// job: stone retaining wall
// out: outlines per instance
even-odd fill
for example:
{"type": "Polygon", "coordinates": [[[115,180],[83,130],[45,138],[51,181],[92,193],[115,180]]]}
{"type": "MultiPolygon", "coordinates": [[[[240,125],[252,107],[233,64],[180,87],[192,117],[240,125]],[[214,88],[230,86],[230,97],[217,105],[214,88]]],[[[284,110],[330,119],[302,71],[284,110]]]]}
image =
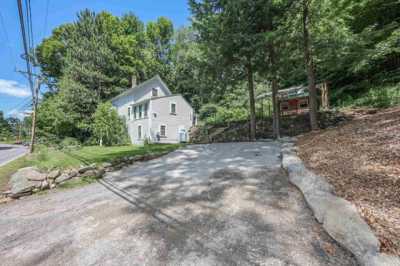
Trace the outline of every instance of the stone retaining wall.
{"type": "Polygon", "coordinates": [[[94,164],[90,165],[84,165],[78,168],[72,169],[67,169],[62,171],[58,169],[53,170],[49,172],[43,172],[35,167],[30,167],[22,168],[12,175],[9,184],[10,190],[3,193],[7,198],[17,199],[21,197],[30,195],[37,192],[54,188],[72,179],[76,179],[88,177],[93,177],[100,178],[107,172],[115,171],[132,164],[137,161],[145,161],[157,158],[169,153],[169,151],[162,153],[153,153],[122,158],[118,159],[98,165],[94,164]]]}
{"type": "Polygon", "coordinates": [[[331,237],[354,254],[360,264],[367,266],[400,266],[400,258],[380,253],[378,240],[368,225],[360,216],[355,206],[348,201],[334,195],[333,188],[324,178],[315,174],[307,169],[304,165],[302,161],[297,155],[294,143],[294,139],[286,138],[282,140],[282,168],[287,171],[290,182],[301,190],[307,203],[313,212],[315,217],[331,237]]]}

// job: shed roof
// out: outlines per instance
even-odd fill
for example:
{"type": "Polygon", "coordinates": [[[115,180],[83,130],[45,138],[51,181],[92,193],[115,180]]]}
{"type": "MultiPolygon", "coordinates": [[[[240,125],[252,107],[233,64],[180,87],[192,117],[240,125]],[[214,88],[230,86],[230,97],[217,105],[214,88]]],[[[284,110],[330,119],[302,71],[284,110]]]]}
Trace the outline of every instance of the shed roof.
{"type": "MultiPolygon", "coordinates": [[[[278,91],[278,98],[282,100],[286,100],[298,98],[307,97],[309,96],[308,86],[306,85],[299,85],[297,86],[292,86],[278,91]]],[[[272,92],[267,92],[261,94],[256,97],[257,100],[272,97],[272,92]]],[[[316,87],[319,88],[321,87],[322,83],[321,84],[317,84],[316,87]]]]}

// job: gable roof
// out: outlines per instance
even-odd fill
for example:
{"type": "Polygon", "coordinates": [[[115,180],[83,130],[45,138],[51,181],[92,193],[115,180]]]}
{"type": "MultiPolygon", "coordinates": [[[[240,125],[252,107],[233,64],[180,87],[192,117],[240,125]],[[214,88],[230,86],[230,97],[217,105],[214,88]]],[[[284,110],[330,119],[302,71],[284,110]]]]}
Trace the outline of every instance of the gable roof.
{"type": "Polygon", "coordinates": [[[112,102],[124,96],[128,95],[134,91],[144,87],[154,81],[158,81],[165,89],[166,90],[168,95],[171,95],[172,93],[169,89],[168,87],[163,81],[159,75],[156,75],[150,79],[145,81],[134,87],[127,90],[116,96],[110,100],[112,102]]]}
{"type": "Polygon", "coordinates": [[[182,94],[170,94],[172,95],[158,96],[147,99],[144,99],[131,105],[132,106],[136,106],[145,103],[145,102],[154,101],[165,98],[176,97],[181,97],[184,101],[185,102],[193,109],[193,108],[189,102],[184,98],[182,94]]]}

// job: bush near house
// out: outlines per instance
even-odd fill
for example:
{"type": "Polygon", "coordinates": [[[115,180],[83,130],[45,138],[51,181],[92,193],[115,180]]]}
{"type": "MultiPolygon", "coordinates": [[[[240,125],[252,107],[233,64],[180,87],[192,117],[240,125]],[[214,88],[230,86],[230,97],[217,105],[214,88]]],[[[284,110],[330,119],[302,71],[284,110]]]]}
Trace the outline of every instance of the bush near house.
{"type": "Polygon", "coordinates": [[[129,139],[126,127],[123,118],[119,117],[117,111],[113,108],[111,103],[107,102],[105,103],[100,103],[97,108],[93,116],[94,120],[92,127],[93,137],[100,146],[104,145],[106,146],[126,144],[129,143],[129,139]]]}

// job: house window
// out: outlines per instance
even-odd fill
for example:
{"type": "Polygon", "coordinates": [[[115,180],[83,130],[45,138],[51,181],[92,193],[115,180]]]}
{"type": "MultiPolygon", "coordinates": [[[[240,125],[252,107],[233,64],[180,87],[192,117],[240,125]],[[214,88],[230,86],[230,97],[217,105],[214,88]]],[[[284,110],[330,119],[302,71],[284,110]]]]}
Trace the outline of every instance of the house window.
{"type": "Polygon", "coordinates": [[[166,126],[165,125],[161,125],[160,128],[160,136],[162,137],[166,137],[166,126]]]}
{"type": "Polygon", "coordinates": [[[281,105],[281,110],[285,111],[289,110],[289,106],[288,102],[282,102],[281,105]]]}
{"type": "Polygon", "coordinates": [[[172,114],[176,114],[176,103],[171,103],[170,108],[170,113],[172,114]]]}
{"type": "Polygon", "coordinates": [[[139,119],[141,119],[143,115],[143,106],[141,105],[139,105],[139,119]]]}
{"type": "Polygon", "coordinates": [[[140,124],[138,127],[138,138],[139,140],[142,139],[142,127],[140,124]]]}
{"type": "Polygon", "coordinates": [[[156,88],[152,88],[152,95],[153,97],[157,97],[158,95],[158,90],[156,88]]]}
{"type": "Polygon", "coordinates": [[[134,106],[133,113],[134,111],[134,119],[137,119],[137,106],[134,106]]]}
{"type": "Polygon", "coordinates": [[[299,106],[302,110],[302,108],[307,108],[308,107],[308,103],[307,100],[301,100],[299,104],[299,106]]]}
{"type": "Polygon", "coordinates": [[[132,108],[128,107],[128,120],[130,120],[131,116],[131,109],[132,108]]]}
{"type": "Polygon", "coordinates": [[[145,103],[144,108],[144,117],[146,118],[148,115],[148,103],[145,103]]]}

